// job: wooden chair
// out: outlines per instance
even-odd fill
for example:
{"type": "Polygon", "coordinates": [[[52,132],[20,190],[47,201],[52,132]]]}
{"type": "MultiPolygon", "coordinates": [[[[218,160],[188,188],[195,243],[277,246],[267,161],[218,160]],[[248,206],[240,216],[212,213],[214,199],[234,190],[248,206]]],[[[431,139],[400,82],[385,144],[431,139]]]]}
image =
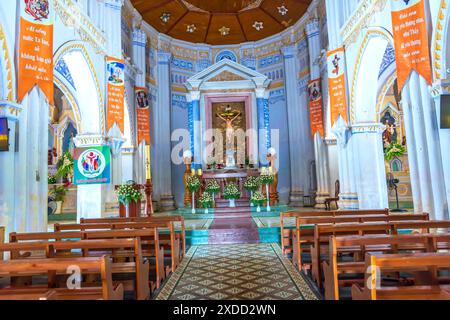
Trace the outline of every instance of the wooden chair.
{"type": "Polygon", "coordinates": [[[355,284],[352,288],[352,298],[355,300],[450,300],[449,292],[450,285],[439,285],[438,270],[450,270],[450,253],[424,253],[402,254],[367,254],[365,263],[366,276],[366,282],[371,286],[362,288],[355,284]],[[411,272],[418,271],[422,273],[425,271],[428,275],[427,281],[422,276],[419,284],[404,286],[383,286],[381,279],[383,271],[387,271],[391,272],[394,270],[411,272]]]}
{"type": "Polygon", "coordinates": [[[73,290],[67,288],[49,288],[49,286],[35,286],[31,285],[19,288],[12,288],[0,289],[0,301],[5,296],[15,295],[17,296],[35,294],[44,296],[49,294],[50,289],[53,291],[54,298],[58,300],[96,300],[100,299],[107,300],[123,300],[123,286],[120,284],[116,286],[113,285],[111,270],[111,264],[110,257],[106,256],[92,258],[40,259],[10,260],[0,262],[0,277],[10,278],[11,276],[18,277],[23,276],[52,274],[53,272],[65,274],[70,267],[77,266],[83,272],[95,272],[101,275],[101,287],[89,287],[73,290]]]}
{"type": "Polygon", "coordinates": [[[339,199],[340,191],[340,182],[338,179],[335,183],[335,197],[333,198],[326,198],[324,203],[326,208],[326,210],[331,210],[331,204],[334,202],[336,206],[337,209],[339,209],[338,203],[339,199]]]}

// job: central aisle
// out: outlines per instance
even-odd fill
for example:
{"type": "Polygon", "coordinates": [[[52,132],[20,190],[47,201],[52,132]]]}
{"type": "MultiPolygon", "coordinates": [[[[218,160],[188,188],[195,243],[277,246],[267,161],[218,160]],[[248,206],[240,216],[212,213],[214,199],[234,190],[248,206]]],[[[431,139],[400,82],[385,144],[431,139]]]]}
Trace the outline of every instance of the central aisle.
{"type": "Polygon", "coordinates": [[[259,233],[258,228],[253,219],[251,211],[232,211],[220,214],[216,214],[213,222],[209,230],[208,244],[244,244],[259,243],[259,233]]]}
{"type": "Polygon", "coordinates": [[[317,300],[318,296],[304,276],[298,272],[288,260],[282,256],[280,247],[276,244],[236,244],[232,245],[207,245],[191,247],[181,265],[169,279],[155,299],[160,300],[246,300],[317,300]]]}

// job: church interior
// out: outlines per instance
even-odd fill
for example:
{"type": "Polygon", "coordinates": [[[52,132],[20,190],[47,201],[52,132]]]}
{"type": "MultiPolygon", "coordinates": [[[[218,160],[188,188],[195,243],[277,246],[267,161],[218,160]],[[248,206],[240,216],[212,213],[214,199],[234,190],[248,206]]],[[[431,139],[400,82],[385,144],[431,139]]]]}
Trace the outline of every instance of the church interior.
{"type": "Polygon", "coordinates": [[[0,2],[0,300],[450,300],[450,41],[450,0],[19,0],[0,2]]]}

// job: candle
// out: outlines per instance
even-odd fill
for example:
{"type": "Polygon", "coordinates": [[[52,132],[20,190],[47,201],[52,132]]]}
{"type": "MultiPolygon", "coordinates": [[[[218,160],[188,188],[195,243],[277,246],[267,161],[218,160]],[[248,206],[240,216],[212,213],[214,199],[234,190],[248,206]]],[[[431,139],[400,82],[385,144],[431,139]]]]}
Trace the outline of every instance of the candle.
{"type": "Polygon", "coordinates": [[[202,176],[202,169],[198,169],[198,175],[201,176],[202,176]]]}
{"type": "Polygon", "coordinates": [[[272,174],[273,172],[273,168],[271,167],[269,167],[269,173],[272,174]]]}
{"type": "Polygon", "coordinates": [[[150,146],[148,145],[145,146],[146,162],[146,178],[147,180],[151,180],[151,173],[150,150],[150,146]]]}
{"type": "Polygon", "coordinates": [[[191,169],[191,176],[195,176],[195,169],[191,169]]]}

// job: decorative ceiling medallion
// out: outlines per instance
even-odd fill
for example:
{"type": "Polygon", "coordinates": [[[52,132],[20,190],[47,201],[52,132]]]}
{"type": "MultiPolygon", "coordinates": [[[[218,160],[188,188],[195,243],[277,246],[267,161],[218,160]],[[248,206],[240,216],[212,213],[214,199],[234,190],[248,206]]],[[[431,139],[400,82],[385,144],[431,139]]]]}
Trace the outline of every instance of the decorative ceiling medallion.
{"type": "Polygon", "coordinates": [[[167,23],[170,20],[171,14],[166,12],[162,14],[160,18],[163,23],[167,23]]]}
{"type": "Polygon", "coordinates": [[[253,25],[254,28],[258,31],[262,30],[264,27],[263,22],[261,22],[255,21],[253,25]]]}
{"type": "Polygon", "coordinates": [[[197,28],[195,24],[189,24],[191,25],[187,25],[187,27],[186,32],[190,33],[194,33],[195,32],[197,28]]]}
{"type": "Polygon", "coordinates": [[[230,28],[224,26],[218,30],[219,32],[222,36],[226,36],[229,35],[230,31],[230,28]]]}
{"type": "Polygon", "coordinates": [[[289,10],[287,9],[285,5],[281,5],[283,6],[277,7],[279,13],[283,16],[287,14],[289,10]]]}

